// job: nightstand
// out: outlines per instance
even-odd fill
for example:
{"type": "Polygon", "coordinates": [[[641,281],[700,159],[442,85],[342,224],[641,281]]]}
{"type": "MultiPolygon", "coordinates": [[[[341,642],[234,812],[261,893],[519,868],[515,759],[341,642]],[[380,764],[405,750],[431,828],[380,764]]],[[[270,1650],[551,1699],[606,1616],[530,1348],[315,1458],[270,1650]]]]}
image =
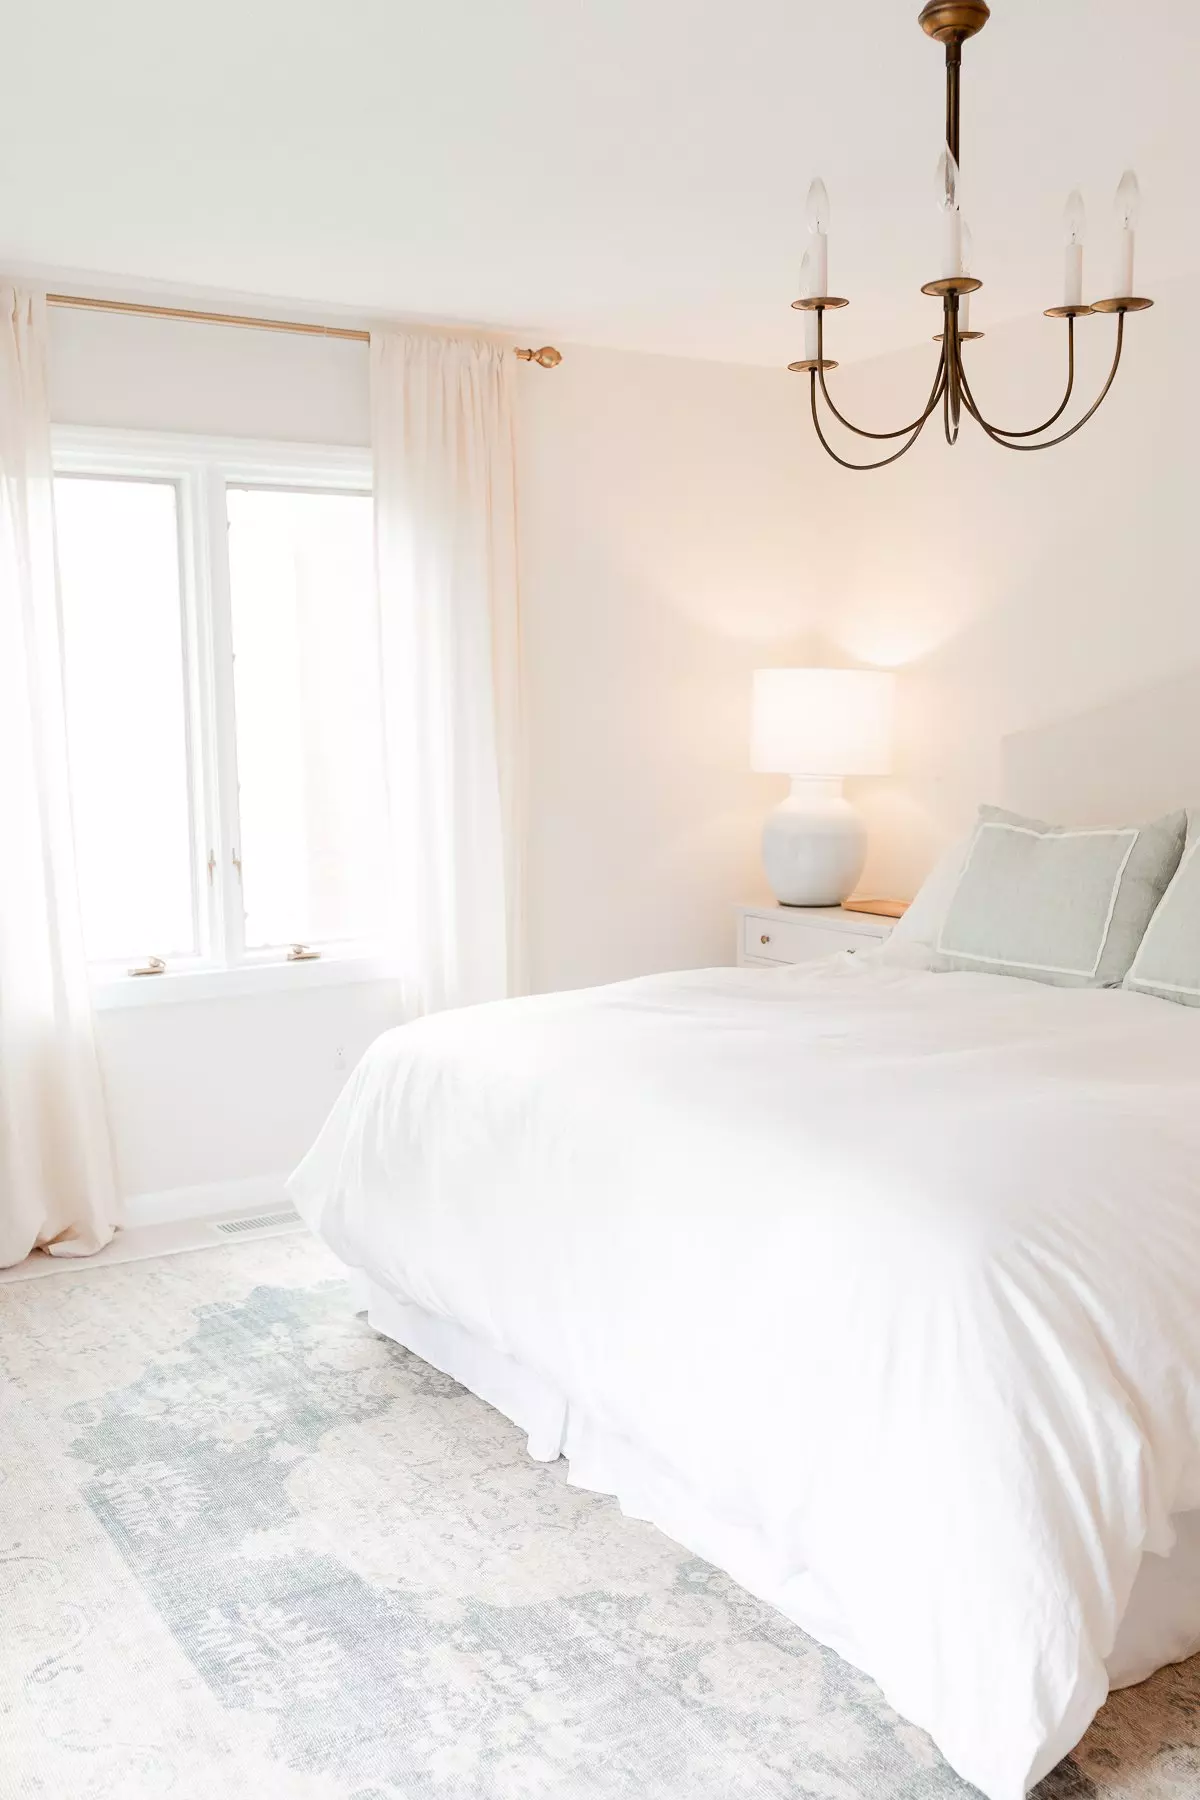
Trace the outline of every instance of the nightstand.
{"type": "Polygon", "coordinates": [[[856,912],[848,912],[837,906],[824,908],[793,907],[770,903],[738,905],[735,909],[737,966],[774,966],[799,963],[824,957],[840,950],[858,950],[883,942],[891,934],[895,920],[856,912]]]}

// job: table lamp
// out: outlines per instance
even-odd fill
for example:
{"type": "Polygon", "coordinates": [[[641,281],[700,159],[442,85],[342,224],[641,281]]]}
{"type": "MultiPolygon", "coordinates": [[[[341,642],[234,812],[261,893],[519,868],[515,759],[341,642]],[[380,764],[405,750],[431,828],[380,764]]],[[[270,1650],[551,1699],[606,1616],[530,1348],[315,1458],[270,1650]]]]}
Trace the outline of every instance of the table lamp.
{"type": "Polygon", "coordinates": [[[860,814],[842,793],[842,777],[889,773],[894,675],[881,671],[806,668],[758,670],[754,673],[751,765],[757,771],[789,774],[792,791],[765,819],[762,857],[767,878],[778,901],[791,906],[837,905],[851,893],[862,872],[866,851],[866,830],[860,814]]]}

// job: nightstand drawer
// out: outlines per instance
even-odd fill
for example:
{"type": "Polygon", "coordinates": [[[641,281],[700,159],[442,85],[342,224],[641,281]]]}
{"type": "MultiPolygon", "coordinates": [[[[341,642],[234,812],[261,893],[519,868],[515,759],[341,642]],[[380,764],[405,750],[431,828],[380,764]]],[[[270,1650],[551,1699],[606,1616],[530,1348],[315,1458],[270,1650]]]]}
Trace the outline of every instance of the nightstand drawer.
{"type": "Polygon", "coordinates": [[[857,950],[868,947],[879,941],[879,934],[831,927],[828,923],[807,922],[802,913],[792,917],[770,912],[759,914],[749,912],[743,915],[743,956],[756,962],[796,963],[821,958],[842,950],[857,950]]]}

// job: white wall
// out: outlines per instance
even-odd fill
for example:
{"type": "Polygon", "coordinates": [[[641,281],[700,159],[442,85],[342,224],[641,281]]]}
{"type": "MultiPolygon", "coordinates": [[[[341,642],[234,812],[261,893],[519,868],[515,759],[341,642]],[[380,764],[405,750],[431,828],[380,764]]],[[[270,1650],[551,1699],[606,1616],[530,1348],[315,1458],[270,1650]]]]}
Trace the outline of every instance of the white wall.
{"type": "MultiPolygon", "coordinates": [[[[783,784],[746,772],[748,673],[756,664],[807,654],[806,627],[816,601],[805,490],[817,458],[797,419],[798,385],[784,373],[566,347],[558,370],[522,369],[521,551],[530,749],[530,911],[533,984],[546,989],[731,958],[731,901],[763,892],[756,847],[761,814],[783,784]]],[[[99,1015],[100,1044],[125,1193],[137,1195],[279,1174],[302,1155],[344,1079],[337,1052],[351,1065],[375,1034],[400,1018],[396,993],[368,983],[302,995],[151,1005],[99,1015]]],[[[368,441],[367,356],[356,344],[188,324],[56,311],[52,316],[52,402],[56,421],[349,444],[368,441]]]]}
{"type": "Polygon", "coordinates": [[[808,524],[804,478],[813,454],[796,421],[794,379],[774,372],[575,348],[551,378],[525,383],[524,452],[521,467],[522,593],[531,743],[530,919],[534,986],[559,989],[659,969],[731,961],[731,901],[765,891],[757,856],[762,814],[786,784],[747,771],[750,670],[806,652],[808,623],[820,594],[806,579],[808,524]]]}
{"type": "MultiPolygon", "coordinates": [[[[892,469],[852,475],[827,464],[809,490],[822,522],[826,650],[831,660],[889,664],[900,668],[898,768],[891,780],[859,787],[872,824],[872,854],[863,886],[876,892],[910,894],[945,836],[965,826],[979,800],[1001,797],[1003,740],[1106,706],[1200,665],[1200,607],[1197,603],[1195,413],[1200,394],[1200,362],[1192,322],[1193,283],[1163,287],[1154,310],[1128,319],[1126,350],[1114,389],[1096,417],[1071,442],[1039,454],[1016,454],[989,443],[969,419],[952,451],[932,422],[919,444],[892,469]]],[[[1065,328],[1039,317],[993,331],[967,351],[976,400],[1001,424],[1018,427],[1047,416],[1059,399],[1065,374],[1065,328]]],[[[836,399],[858,423],[879,428],[913,416],[932,376],[932,344],[837,373],[836,399]]],[[[1115,320],[1096,316],[1079,323],[1081,396],[1097,392],[1113,345],[1115,320]]],[[[1183,758],[1168,804],[1200,799],[1200,735],[1197,730],[1194,759],[1183,758]]],[[[1135,787],[1114,767],[1114,797],[1135,787]]],[[[1068,800],[1072,786],[1059,780],[1055,791],[1068,800]]],[[[1102,735],[1092,754],[1105,755],[1102,735]]]]}
{"type": "MultiPolygon", "coordinates": [[[[135,1197],[269,1180],[272,1191],[306,1151],[354,1064],[378,1033],[402,1021],[399,993],[387,984],[364,981],[341,987],[220,1000],[156,1003],[98,1012],[97,1028],[109,1114],[115,1140],[122,1192],[135,1197]]],[[[196,1207],[207,1207],[209,1195],[195,1195],[196,1207]]],[[[220,1209],[223,1197],[214,1191],[210,1203],[220,1209]]]]}
{"type": "Polygon", "coordinates": [[[214,325],[51,308],[51,409],[56,422],[345,445],[365,445],[369,440],[368,364],[364,346],[355,342],[214,325]]]}

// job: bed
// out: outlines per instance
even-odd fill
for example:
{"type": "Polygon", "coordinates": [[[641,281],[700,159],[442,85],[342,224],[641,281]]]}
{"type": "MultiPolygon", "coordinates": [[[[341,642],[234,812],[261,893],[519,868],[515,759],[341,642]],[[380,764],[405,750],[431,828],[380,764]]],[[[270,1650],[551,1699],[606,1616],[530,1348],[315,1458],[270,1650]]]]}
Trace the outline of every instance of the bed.
{"type": "Polygon", "coordinates": [[[1074,1746],[1110,1690],[1200,1648],[1200,1012],[1127,991],[1062,989],[998,975],[930,973],[845,954],[794,969],[696,971],[434,1015],[387,1034],[368,1052],[291,1187],[301,1213],[354,1272],[371,1322],[515,1418],[538,1457],[569,1456],[571,1480],[603,1491],[719,1566],[877,1680],[893,1707],[930,1733],[952,1766],[991,1800],[1017,1800],[1074,1746]]]}

